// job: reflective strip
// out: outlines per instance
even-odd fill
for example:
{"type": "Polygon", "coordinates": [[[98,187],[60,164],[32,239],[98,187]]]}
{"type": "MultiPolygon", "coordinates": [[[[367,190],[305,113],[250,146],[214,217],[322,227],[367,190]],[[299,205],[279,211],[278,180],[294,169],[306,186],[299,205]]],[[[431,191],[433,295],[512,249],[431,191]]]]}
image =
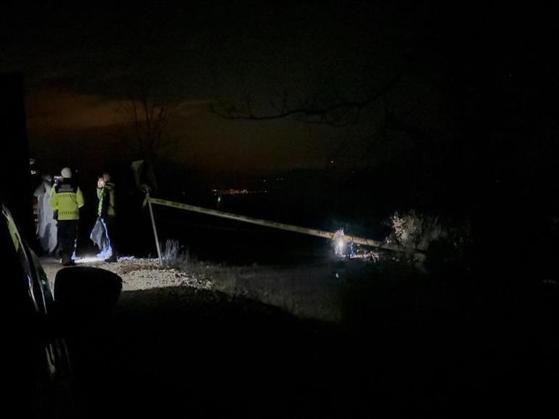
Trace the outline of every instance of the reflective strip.
{"type": "Polygon", "coordinates": [[[57,188],[56,193],[60,194],[65,193],[76,193],[77,187],[67,184],[62,184],[57,188]]]}

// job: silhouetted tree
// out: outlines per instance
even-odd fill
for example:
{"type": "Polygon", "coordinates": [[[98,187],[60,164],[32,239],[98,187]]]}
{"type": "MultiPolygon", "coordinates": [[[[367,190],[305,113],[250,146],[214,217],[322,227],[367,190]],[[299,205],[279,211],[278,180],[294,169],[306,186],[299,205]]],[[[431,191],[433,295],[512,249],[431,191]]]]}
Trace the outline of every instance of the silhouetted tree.
{"type": "Polygon", "coordinates": [[[170,99],[152,93],[145,82],[133,82],[129,90],[128,97],[122,107],[122,112],[126,122],[122,137],[130,148],[135,160],[144,160],[144,169],[146,176],[152,183],[151,188],[157,189],[156,168],[162,157],[167,151],[177,144],[178,138],[170,133],[168,129],[170,120],[177,107],[177,103],[170,99]]]}

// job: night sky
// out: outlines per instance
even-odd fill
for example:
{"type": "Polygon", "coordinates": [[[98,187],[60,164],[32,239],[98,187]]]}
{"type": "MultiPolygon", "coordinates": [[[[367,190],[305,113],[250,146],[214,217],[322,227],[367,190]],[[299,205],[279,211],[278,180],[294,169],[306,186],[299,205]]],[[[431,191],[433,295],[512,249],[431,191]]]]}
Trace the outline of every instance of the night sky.
{"type": "MultiPolygon", "coordinates": [[[[3,45],[0,66],[5,71],[23,71],[26,77],[29,132],[32,151],[49,159],[54,147],[63,144],[68,153],[68,160],[76,159],[73,150],[86,148],[102,155],[118,140],[116,132],[126,119],[120,109],[128,93],[128,87],[137,80],[150,85],[150,93],[179,103],[170,128],[172,135],[180,139],[180,146],[171,154],[189,165],[225,169],[278,167],[321,166],[327,162],[341,134],[289,121],[268,122],[264,124],[226,121],[208,112],[209,104],[219,98],[236,99],[250,93],[268,105],[268,97],[288,89],[293,98],[305,95],[321,83],[353,83],[353,78],[364,76],[354,64],[361,65],[361,52],[354,47],[366,48],[359,32],[367,30],[369,23],[340,19],[338,7],[315,4],[274,7],[256,2],[242,4],[179,2],[175,4],[123,5],[91,8],[47,2],[43,7],[4,6],[2,29],[3,45]]],[[[350,10],[350,17],[359,16],[350,10]]]]}
{"type": "MultiPolygon", "coordinates": [[[[533,86],[536,77],[552,77],[553,67],[544,55],[552,40],[551,29],[545,22],[545,10],[475,5],[471,3],[449,6],[430,1],[418,2],[327,1],[283,2],[277,5],[254,1],[232,2],[117,3],[103,6],[50,2],[31,6],[18,2],[3,5],[0,20],[1,39],[0,70],[25,73],[29,137],[32,151],[41,160],[72,163],[86,157],[96,164],[125,154],[130,147],[122,140],[129,118],[122,109],[136,85],[149,86],[149,96],[174,105],[166,135],[173,138],[173,145],[161,154],[188,167],[215,170],[247,171],[260,169],[323,168],[332,163],[349,168],[375,165],[386,156],[397,159],[400,154],[418,146],[415,138],[382,125],[388,110],[406,124],[419,128],[426,136],[447,145],[458,135],[469,136],[472,122],[487,128],[483,119],[508,100],[502,94],[512,94],[512,102],[524,107],[541,86],[533,86]],[[285,99],[289,107],[326,105],[368,99],[397,77],[398,81],[381,100],[374,101],[360,112],[358,122],[340,128],[287,118],[263,122],[227,120],[209,111],[213,102],[242,103],[248,97],[259,115],[273,114],[278,103],[285,99]]],[[[511,121],[509,113],[494,116],[511,121]]],[[[469,151],[479,157],[480,149],[469,151]]]]}

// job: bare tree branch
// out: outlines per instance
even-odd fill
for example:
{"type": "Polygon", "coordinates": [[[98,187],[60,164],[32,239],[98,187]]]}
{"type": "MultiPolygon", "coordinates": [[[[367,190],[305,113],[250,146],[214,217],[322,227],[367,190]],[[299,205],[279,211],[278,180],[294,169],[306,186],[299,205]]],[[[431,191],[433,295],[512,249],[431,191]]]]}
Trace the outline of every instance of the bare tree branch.
{"type": "Polygon", "coordinates": [[[268,114],[259,114],[253,110],[252,99],[249,95],[240,106],[230,103],[214,104],[210,105],[210,111],[219,116],[225,119],[232,120],[243,120],[264,121],[288,118],[292,117],[299,121],[307,123],[323,124],[341,126],[356,123],[359,119],[362,110],[377,102],[388,94],[398,84],[401,79],[401,75],[398,75],[376,92],[370,94],[365,98],[361,100],[347,100],[342,98],[338,98],[332,103],[325,105],[320,105],[321,101],[315,98],[307,98],[307,100],[298,106],[289,108],[287,94],[285,91],[281,99],[281,105],[279,109],[276,113],[268,114]]]}

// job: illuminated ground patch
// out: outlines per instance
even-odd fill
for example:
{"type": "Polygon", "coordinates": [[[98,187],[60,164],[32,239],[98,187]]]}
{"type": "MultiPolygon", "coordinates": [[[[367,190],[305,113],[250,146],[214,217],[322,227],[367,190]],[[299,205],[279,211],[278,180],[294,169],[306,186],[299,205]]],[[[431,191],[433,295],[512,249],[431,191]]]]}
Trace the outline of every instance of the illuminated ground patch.
{"type": "MultiPolygon", "coordinates": [[[[94,257],[84,257],[76,260],[77,265],[85,266],[86,265],[108,270],[117,274],[123,279],[123,291],[131,291],[158,288],[185,286],[201,289],[209,290],[213,288],[212,283],[207,279],[199,279],[194,275],[180,271],[171,267],[160,266],[156,259],[121,258],[115,263],[106,263],[94,257]]],[[[49,259],[42,260],[42,264],[52,285],[57,272],[63,267],[54,260],[49,259]]]]}

